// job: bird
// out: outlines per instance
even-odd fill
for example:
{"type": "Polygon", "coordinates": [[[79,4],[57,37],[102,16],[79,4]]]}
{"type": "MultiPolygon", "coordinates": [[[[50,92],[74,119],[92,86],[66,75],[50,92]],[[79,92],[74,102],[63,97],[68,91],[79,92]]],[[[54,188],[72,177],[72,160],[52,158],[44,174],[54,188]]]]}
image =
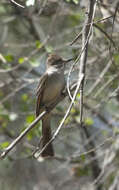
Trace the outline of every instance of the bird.
{"type": "MultiPolygon", "coordinates": [[[[60,97],[62,92],[65,87],[66,82],[65,81],[65,77],[64,73],[65,69],[65,65],[66,63],[71,61],[73,59],[64,60],[63,58],[56,54],[50,54],[47,59],[46,64],[46,69],[45,73],[41,76],[37,89],[37,93],[36,108],[36,117],[38,117],[40,113],[49,107],[60,97]]],[[[50,127],[52,113],[49,110],[49,113],[48,111],[44,117],[43,115],[42,122],[42,131],[41,150],[50,140],[52,136],[51,133],[51,125],[50,127]]],[[[52,143],[50,143],[43,152],[42,151],[40,157],[49,157],[54,156],[54,151],[52,143]]]]}

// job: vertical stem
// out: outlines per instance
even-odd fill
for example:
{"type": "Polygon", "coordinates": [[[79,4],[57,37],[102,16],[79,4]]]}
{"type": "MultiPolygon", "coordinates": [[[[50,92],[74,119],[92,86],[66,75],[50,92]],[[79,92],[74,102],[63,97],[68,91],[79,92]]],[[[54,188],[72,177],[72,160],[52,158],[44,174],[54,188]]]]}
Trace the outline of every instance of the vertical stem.
{"type": "Polygon", "coordinates": [[[90,0],[89,3],[89,5],[87,13],[86,12],[86,17],[84,25],[84,30],[82,31],[84,31],[82,35],[82,52],[80,62],[80,70],[79,75],[84,75],[84,77],[81,84],[80,91],[80,124],[82,127],[83,111],[83,96],[84,86],[86,65],[88,52],[88,47],[89,39],[91,34],[93,22],[93,20],[95,12],[96,4],[97,0],[90,0]]]}

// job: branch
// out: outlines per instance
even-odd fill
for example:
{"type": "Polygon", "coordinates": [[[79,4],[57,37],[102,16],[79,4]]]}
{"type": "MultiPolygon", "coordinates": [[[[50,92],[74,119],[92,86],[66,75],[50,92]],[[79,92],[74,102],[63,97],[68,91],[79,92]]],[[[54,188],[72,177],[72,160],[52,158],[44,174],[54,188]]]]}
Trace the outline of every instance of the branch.
{"type": "MultiPolygon", "coordinates": [[[[45,115],[49,112],[47,111],[50,111],[61,101],[67,96],[67,92],[65,89],[65,91],[54,104],[50,106],[51,107],[41,113],[26,129],[9,145],[1,154],[0,157],[0,159],[4,159],[9,152],[15,147],[28,132],[35,127],[35,126],[43,117],[45,115]]],[[[73,91],[76,87],[76,85],[72,85],[71,87],[71,91],[73,91]]]]}
{"type": "Polygon", "coordinates": [[[108,64],[105,66],[103,70],[100,74],[95,82],[89,90],[86,96],[89,96],[92,92],[102,80],[104,76],[108,71],[110,68],[112,64],[112,61],[109,60],[108,64]]]}
{"type": "Polygon", "coordinates": [[[82,127],[83,108],[83,91],[84,87],[85,73],[86,64],[87,60],[88,48],[88,44],[92,29],[93,25],[93,21],[95,13],[96,6],[97,0],[90,0],[89,13],[88,12],[87,16],[84,26],[84,31],[82,35],[82,52],[80,64],[80,71],[79,76],[83,74],[84,74],[84,79],[82,81],[80,91],[80,123],[82,127]]]}
{"type": "Polygon", "coordinates": [[[13,0],[10,0],[11,2],[18,6],[22,8],[26,8],[24,6],[20,4],[13,0]]]}
{"type": "Polygon", "coordinates": [[[0,159],[1,159],[5,158],[8,153],[14,148],[16,144],[18,144],[25,135],[38,123],[41,118],[42,120],[42,117],[48,112],[44,111],[29,125],[14,141],[2,152],[1,156],[0,154],[0,159]]]}
{"type": "Polygon", "coordinates": [[[106,32],[100,27],[96,24],[93,24],[94,28],[95,27],[104,34],[113,45],[116,50],[118,50],[118,46],[117,48],[115,43],[109,34],[106,32]]]}
{"type": "MultiPolygon", "coordinates": [[[[107,17],[106,17],[96,21],[92,22],[92,23],[88,23],[87,26],[92,24],[93,23],[94,27],[95,25],[98,26],[98,25],[95,24],[97,23],[104,22],[106,20],[113,17],[112,15],[107,17]]],[[[70,45],[71,46],[82,36],[83,30],[74,38],[74,40],[68,44],[70,45]]],[[[113,44],[115,47],[115,43],[114,42],[108,34],[104,31],[104,32],[100,30],[100,26],[99,29],[99,30],[107,36],[108,38],[113,44]]]]}

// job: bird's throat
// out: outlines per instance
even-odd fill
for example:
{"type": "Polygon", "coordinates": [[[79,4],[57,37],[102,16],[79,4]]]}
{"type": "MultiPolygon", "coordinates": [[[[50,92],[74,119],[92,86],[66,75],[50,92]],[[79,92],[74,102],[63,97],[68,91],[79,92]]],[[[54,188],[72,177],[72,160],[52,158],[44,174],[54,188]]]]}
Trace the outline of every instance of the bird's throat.
{"type": "Polygon", "coordinates": [[[60,68],[56,66],[57,67],[53,66],[51,66],[47,68],[47,72],[48,74],[52,74],[56,72],[59,72],[57,73],[62,72],[63,68],[60,67],[60,68]]]}

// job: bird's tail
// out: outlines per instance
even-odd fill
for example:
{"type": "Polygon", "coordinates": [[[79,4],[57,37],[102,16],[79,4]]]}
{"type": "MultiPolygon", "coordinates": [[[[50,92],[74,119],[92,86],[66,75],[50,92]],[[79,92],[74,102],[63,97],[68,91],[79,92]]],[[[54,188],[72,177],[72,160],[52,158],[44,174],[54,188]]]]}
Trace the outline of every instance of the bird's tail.
{"type": "MultiPolygon", "coordinates": [[[[41,142],[42,146],[41,144],[41,149],[50,141],[51,137],[51,130],[50,125],[51,115],[50,114],[46,114],[43,119],[42,122],[42,144],[41,142]]],[[[50,143],[47,147],[41,154],[42,157],[54,156],[54,152],[52,144],[50,143]]]]}

